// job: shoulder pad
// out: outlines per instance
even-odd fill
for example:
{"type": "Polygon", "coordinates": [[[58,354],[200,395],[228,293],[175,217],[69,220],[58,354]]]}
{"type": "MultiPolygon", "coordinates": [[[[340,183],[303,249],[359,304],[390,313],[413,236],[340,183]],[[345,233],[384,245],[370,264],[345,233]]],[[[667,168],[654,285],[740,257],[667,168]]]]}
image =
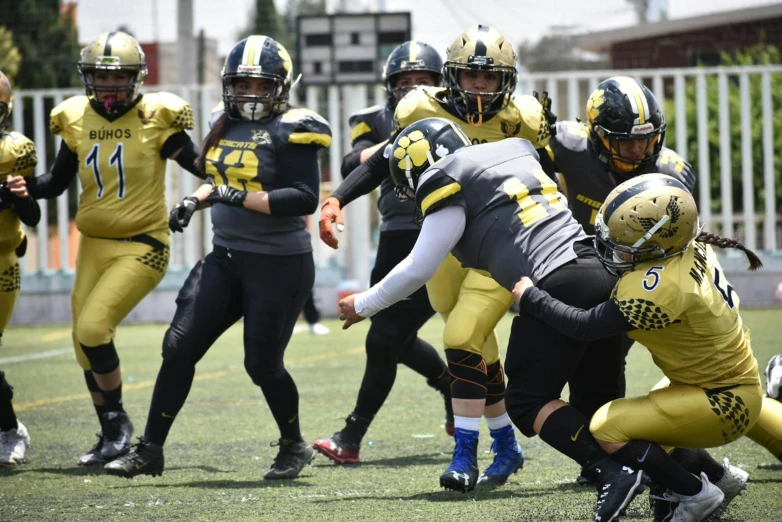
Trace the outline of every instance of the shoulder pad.
{"type": "Polygon", "coordinates": [[[357,139],[371,131],[375,121],[382,112],[386,110],[386,106],[376,105],[352,114],[349,119],[349,126],[351,130],[350,139],[352,145],[357,139]]]}
{"type": "Polygon", "coordinates": [[[563,121],[556,124],[556,134],[550,138],[550,147],[555,154],[563,150],[578,152],[585,150],[587,146],[588,134],[588,130],[585,124],[575,121],[563,121]]]}
{"type": "Polygon", "coordinates": [[[424,217],[440,209],[450,205],[463,205],[463,199],[464,197],[460,183],[455,179],[449,176],[444,170],[436,169],[418,188],[416,194],[416,204],[424,217]]]}
{"type": "Polygon", "coordinates": [[[331,130],[328,121],[323,118],[315,112],[305,108],[291,108],[282,114],[280,129],[282,138],[289,143],[300,144],[311,144],[318,145],[325,148],[329,146],[331,142],[331,130]]]}
{"type": "Polygon", "coordinates": [[[515,97],[511,102],[498,116],[504,121],[507,119],[510,123],[519,122],[521,126],[520,132],[515,136],[529,140],[536,149],[545,148],[548,144],[551,135],[548,122],[545,117],[543,108],[539,101],[532,96],[526,95],[521,95],[515,97]]]}
{"type": "Polygon", "coordinates": [[[35,167],[38,163],[36,149],[34,143],[28,138],[17,132],[11,132],[0,137],[0,166],[2,170],[0,173],[2,178],[9,174],[14,175],[28,176],[32,174],[35,167]]]}
{"type": "Polygon", "coordinates": [[[638,329],[647,330],[654,330],[667,327],[677,318],[681,294],[679,286],[673,275],[665,273],[667,268],[674,269],[661,262],[658,266],[653,263],[646,263],[623,275],[613,290],[612,298],[630,324],[638,329]]]}
{"type": "Polygon", "coordinates": [[[420,86],[407,93],[403,99],[399,101],[395,110],[395,114],[394,119],[397,130],[403,129],[415,122],[425,118],[440,116],[443,110],[436,98],[436,94],[445,90],[445,88],[439,87],[430,87],[420,86]]]}
{"type": "Polygon", "coordinates": [[[73,123],[82,119],[85,111],[90,107],[88,97],[83,96],[74,96],[65,100],[51,110],[50,117],[50,131],[54,134],[63,135],[73,123]]]}
{"type": "Polygon", "coordinates": [[[172,128],[184,130],[190,130],[194,129],[193,111],[189,104],[179,96],[166,92],[146,94],[142,97],[142,101],[134,108],[137,112],[139,117],[145,123],[152,120],[159,122],[163,128],[172,128]]]}
{"type": "Polygon", "coordinates": [[[680,180],[691,192],[696,182],[696,176],[692,166],[673,150],[663,147],[658,158],[656,163],[657,167],[657,172],[669,175],[680,180]]]}

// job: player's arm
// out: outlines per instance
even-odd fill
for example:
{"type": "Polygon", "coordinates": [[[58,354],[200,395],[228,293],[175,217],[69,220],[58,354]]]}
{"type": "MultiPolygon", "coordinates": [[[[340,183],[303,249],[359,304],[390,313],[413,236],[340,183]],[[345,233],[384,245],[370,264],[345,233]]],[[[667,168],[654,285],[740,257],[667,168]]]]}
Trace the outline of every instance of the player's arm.
{"type": "Polygon", "coordinates": [[[546,292],[531,285],[531,280],[524,278],[514,287],[514,296],[523,312],[534,317],[555,328],[566,336],[582,341],[590,341],[629,332],[637,328],[629,323],[620,309],[612,299],[588,310],[567,305],[552,297],[546,292]]]}
{"type": "Polygon", "coordinates": [[[12,176],[8,175],[6,179],[0,186],[0,208],[6,205],[12,206],[22,222],[26,225],[32,227],[37,226],[40,220],[41,214],[40,209],[37,203],[28,193],[24,176],[12,176]]]}
{"type": "Polygon", "coordinates": [[[367,291],[351,296],[340,302],[340,318],[346,321],[344,328],[367,317],[371,316],[405,298],[424,285],[435,273],[437,269],[462,236],[464,232],[466,221],[466,212],[462,206],[452,205],[441,209],[427,216],[423,223],[421,232],[410,254],[402,261],[382,280],[367,291]]]}
{"type": "Polygon", "coordinates": [[[54,163],[49,171],[37,177],[29,177],[27,180],[27,189],[31,197],[37,199],[50,199],[55,198],[64,193],[73,181],[78,173],[79,163],[77,154],[71,150],[63,140],[54,163]]]}
{"type": "Polygon", "coordinates": [[[200,150],[195,145],[189,135],[183,130],[172,135],[166,140],[161,148],[160,153],[161,158],[174,160],[184,169],[201,179],[206,179],[205,174],[196,168],[195,163],[200,154],[200,150]]]}

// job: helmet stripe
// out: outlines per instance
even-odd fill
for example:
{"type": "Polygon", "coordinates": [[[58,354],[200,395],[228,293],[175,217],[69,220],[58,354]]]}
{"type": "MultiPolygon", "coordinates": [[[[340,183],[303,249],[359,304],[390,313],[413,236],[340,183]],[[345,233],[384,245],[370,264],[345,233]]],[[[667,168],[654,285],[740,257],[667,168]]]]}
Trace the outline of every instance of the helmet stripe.
{"type": "Polygon", "coordinates": [[[476,35],[475,52],[475,56],[487,56],[487,49],[486,45],[483,40],[484,34],[488,33],[490,28],[487,26],[479,25],[476,35]]]}
{"type": "Polygon", "coordinates": [[[671,177],[657,178],[646,180],[629,187],[623,191],[608,204],[603,212],[603,222],[608,223],[613,213],[617,209],[631,198],[649,189],[666,186],[673,186],[689,192],[687,188],[679,181],[671,177]]]}
{"type": "Polygon", "coordinates": [[[106,40],[104,47],[104,56],[111,56],[112,49],[111,42],[112,38],[116,35],[116,32],[110,32],[107,37],[106,40]]]}
{"type": "Polygon", "coordinates": [[[267,38],[266,36],[252,35],[246,41],[241,63],[248,66],[253,65],[259,65],[264,44],[267,38]]]}
{"type": "Polygon", "coordinates": [[[464,131],[461,130],[461,128],[457,127],[454,122],[448,120],[449,125],[452,127],[455,132],[466,146],[472,145],[471,144],[471,142],[467,139],[465,137],[464,131]]]}
{"type": "Polygon", "coordinates": [[[259,36],[256,45],[255,50],[255,54],[253,62],[253,65],[260,65],[260,62],[263,50],[264,45],[267,39],[267,36],[259,36]]]}
{"type": "Polygon", "coordinates": [[[634,114],[638,115],[638,123],[641,124],[645,123],[646,115],[649,111],[643,91],[640,87],[635,79],[625,76],[614,77],[616,81],[619,89],[628,99],[634,114]]]}
{"type": "Polygon", "coordinates": [[[414,39],[409,42],[409,55],[408,62],[411,64],[417,61],[417,52],[418,48],[417,44],[414,39]]]}

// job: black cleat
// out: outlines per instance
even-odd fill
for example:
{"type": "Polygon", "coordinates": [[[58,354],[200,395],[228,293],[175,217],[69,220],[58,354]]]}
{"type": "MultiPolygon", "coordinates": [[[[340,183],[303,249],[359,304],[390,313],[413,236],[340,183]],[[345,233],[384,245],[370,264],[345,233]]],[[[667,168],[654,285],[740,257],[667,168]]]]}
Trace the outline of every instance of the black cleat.
{"type": "Polygon", "coordinates": [[[597,489],[598,495],[593,522],[609,522],[616,521],[622,513],[635,497],[644,491],[644,477],[642,471],[623,466],[610,458],[606,457],[581,471],[586,478],[593,478],[597,489]]]}
{"type": "Polygon", "coordinates": [[[142,474],[157,476],[161,476],[164,470],[164,462],[163,447],[159,445],[147,441],[143,438],[139,438],[139,443],[132,446],[129,452],[106,464],[104,468],[109,474],[127,478],[129,479],[142,474]]]}
{"type": "Polygon", "coordinates": [[[104,429],[103,430],[103,444],[101,450],[101,454],[106,461],[112,460],[126,453],[129,449],[132,436],[134,431],[134,427],[127,413],[114,411],[107,412],[102,415],[104,429]]]}
{"type": "Polygon", "coordinates": [[[92,466],[99,465],[103,466],[107,461],[103,456],[101,451],[104,443],[104,437],[102,431],[96,434],[98,441],[94,446],[78,459],[77,463],[81,466],[92,466]]]}
{"type": "Polygon", "coordinates": [[[285,479],[296,478],[305,466],[311,463],[315,455],[315,451],[310,445],[305,442],[297,442],[281,438],[276,442],[272,442],[270,446],[279,446],[279,450],[270,469],[263,477],[268,480],[285,479]]]}

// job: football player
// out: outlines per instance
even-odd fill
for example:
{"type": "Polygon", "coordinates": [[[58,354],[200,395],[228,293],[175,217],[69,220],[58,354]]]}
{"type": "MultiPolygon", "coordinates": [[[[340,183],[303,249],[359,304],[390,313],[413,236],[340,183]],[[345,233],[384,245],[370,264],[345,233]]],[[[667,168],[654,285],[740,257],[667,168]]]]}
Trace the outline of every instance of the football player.
{"type": "Polygon", "coordinates": [[[671,382],[642,397],[615,400],[602,406],[593,417],[588,428],[602,447],[618,463],[642,468],[654,481],[668,489],[662,498],[671,502],[672,520],[703,520],[728,499],[726,489],[737,495],[746,481],[746,473],[731,466],[697,458],[697,450],[676,450],[670,456],[663,446],[679,448],[718,447],[749,433],[761,413],[762,394],[756,361],[739,313],[739,298],[724,273],[710,245],[743,250],[752,271],[763,265],[758,257],[737,241],[701,232],[695,202],[686,185],[669,176],[657,173],[642,175],[620,184],[608,196],[595,218],[595,251],[608,270],[622,275],[608,300],[593,306],[568,306],[537,287],[529,278],[522,278],[513,291],[531,321],[538,320],[573,338],[585,341],[626,333],[649,349],[653,359],[671,382]],[[687,461],[707,462],[699,477],[692,474],[687,461]]]}
{"type": "MultiPolygon", "coordinates": [[[[479,478],[482,484],[502,484],[523,465],[524,457],[504,405],[505,381],[494,328],[513,302],[510,292],[481,273],[463,268],[453,256],[447,256],[439,270],[426,285],[431,305],[446,321],[443,339],[450,373],[457,448],[476,447],[481,416],[485,416],[494,440],[495,459],[479,478]]],[[[395,111],[395,128],[399,131],[420,120],[434,116],[446,119],[460,127],[473,143],[488,143],[512,137],[526,138],[541,151],[548,143],[552,116],[534,96],[512,96],[517,82],[516,55],[511,43],[495,28],[477,25],[458,36],[448,49],[443,69],[444,88],[418,87],[400,101],[395,111]]],[[[338,245],[331,224],[341,219],[341,208],[357,197],[369,192],[389,176],[388,162],[381,149],[348,176],[322,207],[320,222],[321,239],[335,249],[338,245]]],[[[477,476],[473,477],[474,462],[460,450],[454,453],[454,460],[441,478],[441,486],[463,491],[475,488],[477,476]]],[[[548,172],[553,177],[553,167],[549,161],[548,172]]],[[[549,157],[542,153],[543,162],[549,157]]]]}
{"type": "Polygon", "coordinates": [[[147,72],[145,55],[137,41],[128,34],[118,31],[101,34],[82,50],[78,66],[87,96],[75,96],[56,106],[51,113],[50,130],[62,137],[62,143],[51,171],[29,181],[29,193],[36,198],[56,198],[66,190],[78,173],[82,189],[75,221],[81,235],[72,298],[73,342],[101,427],[98,443],[77,461],[82,465],[103,463],[126,452],[133,432],[133,425],[123,406],[120,361],[113,341],[118,323],[162,280],[168,266],[169,238],[165,193],[166,159],[174,159],[186,170],[197,174],[194,164],[197,152],[186,130],[193,129],[192,109],[184,100],[170,93],[139,93],[147,72]]]}
{"type": "MultiPolygon", "coordinates": [[[[528,275],[569,303],[596,304],[608,298],[616,279],[605,271],[587,242],[588,237],[567,208],[564,197],[543,170],[533,145],[521,138],[470,147],[469,137],[450,120],[430,117],[413,124],[397,135],[388,161],[401,198],[414,198],[422,230],[411,254],[373,288],[340,301],[340,317],[346,321],[345,328],[398,301],[429,280],[450,251],[463,266],[483,271],[509,291],[522,275],[528,275]]],[[[588,371],[596,382],[615,379],[615,373],[621,371],[621,338],[611,337],[592,343],[570,340],[553,328],[532,325],[524,316],[515,317],[509,341],[505,367],[509,379],[506,396],[507,407],[515,425],[527,436],[539,435],[545,442],[582,465],[587,473],[594,475],[600,496],[594,520],[614,520],[641,489],[641,472],[626,468],[609,459],[585,427],[589,419],[559,398],[563,387],[575,374],[588,371]]],[[[457,427],[456,456],[472,464],[464,471],[447,471],[453,481],[469,485],[477,478],[476,459],[477,439],[457,437],[461,428],[457,427]]],[[[470,368],[454,377],[480,383],[486,377],[479,369],[470,368]]]]}
{"type": "MultiPolygon", "coordinates": [[[[453,435],[454,425],[450,391],[450,378],[447,367],[435,348],[417,336],[417,331],[434,314],[426,290],[422,288],[407,299],[374,316],[365,342],[367,357],[366,366],[354,410],[349,415],[344,429],[327,438],[315,441],[313,447],[337,463],[359,462],[360,443],[371,421],[381,408],[394,384],[398,363],[404,364],[425,377],[429,385],[443,394],[446,410],[445,429],[449,435],[453,435]]],[[[352,115],[350,119],[352,150],[342,160],[342,175],[346,177],[387,142],[394,129],[393,117],[398,101],[415,86],[438,86],[441,81],[442,59],[435,49],[422,42],[411,41],[398,46],[388,57],[384,71],[387,101],[384,106],[375,106],[352,115]]],[[[381,182],[378,209],[382,218],[377,255],[370,282],[374,284],[380,280],[409,253],[418,236],[419,229],[411,220],[413,204],[399,202],[394,194],[393,184],[389,176],[381,182]]]]}
{"type": "MultiPolygon", "coordinates": [[[[27,239],[22,230],[21,223],[34,228],[38,224],[41,215],[39,205],[28,195],[23,178],[32,175],[37,162],[36,150],[33,142],[21,134],[10,130],[10,116],[13,98],[10,82],[4,73],[0,70],[0,346],[3,332],[9,323],[20,291],[21,282],[19,260],[26,252],[27,239]]],[[[24,462],[26,451],[30,444],[30,437],[24,425],[17,419],[12,405],[13,389],[6,379],[4,371],[0,372],[0,466],[13,466],[24,462]]]]}
{"type": "Polygon", "coordinates": [[[287,105],[293,76],[291,60],[285,48],[270,37],[254,35],[236,44],[227,56],[223,71],[223,107],[205,140],[198,164],[204,167],[209,180],[170,212],[170,228],[182,232],[197,208],[210,204],[214,234],[214,250],[194,267],[177,297],[177,311],[163,341],[163,362],[157,378],[143,438],[129,453],[104,466],[108,473],[130,478],[139,474],[160,475],[164,469],[163,445],[192,385],[196,365],[223,332],[244,317],[244,366],[252,381],[260,387],[280,432],[278,453],[264,479],[295,479],[316,453],[301,436],[297,385],[284,367],[283,356],[298,317],[312,289],[315,273],[311,241],[304,218],[317,209],[320,177],[317,153],[331,143],[329,123],[312,111],[287,105]]]}

